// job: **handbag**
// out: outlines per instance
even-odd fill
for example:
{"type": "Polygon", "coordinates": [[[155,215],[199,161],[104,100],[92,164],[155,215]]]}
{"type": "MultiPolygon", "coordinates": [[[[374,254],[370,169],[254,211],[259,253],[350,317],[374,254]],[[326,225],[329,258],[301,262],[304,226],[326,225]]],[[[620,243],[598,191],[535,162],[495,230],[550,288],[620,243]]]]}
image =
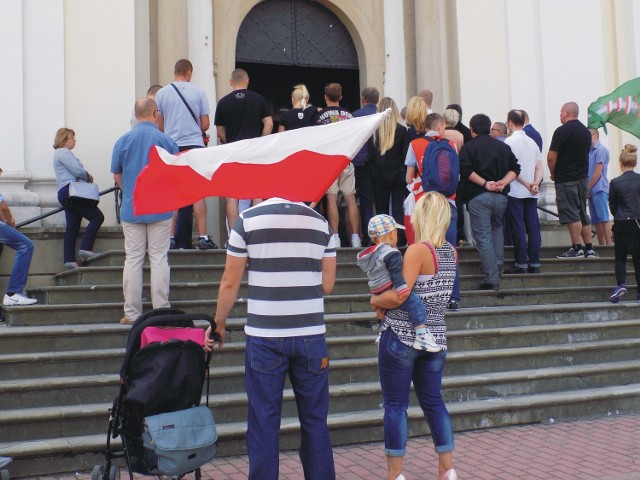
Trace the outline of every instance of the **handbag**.
{"type": "Polygon", "coordinates": [[[193,471],[213,459],[217,453],[217,433],[212,412],[207,406],[199,406],[188,409],[145,417],[144,421],[143,442],[143,451],[146,464],[150,474],[179,475],[193,471]]]}
{"type": "Polygon", "coordinates": [[[76,205],[94,207],[98,205],[100,198],[100,194],[98,185],[94,183],[86,183],[77,181],[69,183],[69,203],[76,205]]]}

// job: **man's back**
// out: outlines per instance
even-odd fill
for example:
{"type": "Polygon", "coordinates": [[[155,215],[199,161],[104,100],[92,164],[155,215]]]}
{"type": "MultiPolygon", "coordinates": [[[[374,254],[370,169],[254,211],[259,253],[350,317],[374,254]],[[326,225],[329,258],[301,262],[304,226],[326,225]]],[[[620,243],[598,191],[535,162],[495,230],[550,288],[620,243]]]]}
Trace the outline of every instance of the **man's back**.
{"type": "Polygon", "coordinates": [[[204,146],[200,124],[196,120],[210,113],[206,96],[202,90],[187,81],[177,81],[164,87],[158,91],[155,98],[159,113],[163,117],[164,131],[169,136],[180,146],[204,146]],[[197,118],[195,120],[173,86],[174,83],[197,118]]]}
{"type": "Polygon", "coordinates": [[[238,89],[221,98],[217,106],[214,121],[214,125],[225,127],[225,139],[227,143],[261,136],[263,128],[263,124],[262,119],[270,116],[271,114],[265,99],[259,94],[246,89],[238,89]]]}
{"type": "Polygon", "coordinates": [[[556,129],[553,135],[550,147],[550,150],[557,152],[557,157],[554,175],[556,183],[560,183],[579,180],[587,177],[588,171],[588,157],[591,146],[591,133],[578,119],[568,121],[556,129]]]}
{"type": "Polygon", "coordinates": [[[316,119],[316,123],[319,125],[328,124],[346,120],[354,118],[352,114],[346,109],[342,107],[338,106],[327,106],[318,112],[316,119]]]}
{"type": "Polygon", "coordinates": [[[335,248],[327,221],[319,214],[305,205],[275,198],[266,201],[243,212],[236,222],[229,238],[228,255],[249,258],[247,323],[245,330],[248,335],[267,337],[276,336],[280,337],[321,334],[325,332],[322,281],[322,258],[335,256],[335,248]]]}

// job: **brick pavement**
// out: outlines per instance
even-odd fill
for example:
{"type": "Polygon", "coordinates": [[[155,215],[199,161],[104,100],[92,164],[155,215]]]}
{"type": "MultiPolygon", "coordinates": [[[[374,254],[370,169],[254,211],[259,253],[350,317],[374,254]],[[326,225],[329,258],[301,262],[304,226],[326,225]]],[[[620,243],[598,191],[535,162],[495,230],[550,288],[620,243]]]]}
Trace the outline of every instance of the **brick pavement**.
{"type": "MultiPolygon", "coordinates": [[[[640,480],[640,416],[631,414],[581,421],[496,428],[457,433],[454,464],[460,478],[464,480],[543,480],[547,479],[578,480],[640,480]]],[[[381,442],[334,448],[337,478],[343,480],[376,480],[385,478],[385,463],[381,442]]],[[[436,457],[430,437],[420,437],[409,440],[404,473],[408,480],[436,479],[436,457]]],[[[248,462],[246,455],[218,459],[202,468],[203,478],[215,480],[247,478],[248,462]]],[[[281,453],[280,462],[280,480],[303,480],[302,470],[295,450],[281,453]]],[[[90,476],[84,473],[73,476],[59,476],[59,480],[88,480],[90,476]]],[[[123,471],[122,478],[129,478],[123,471]]],[[[146,477],[136,476],[141,480],[146,477]]]]}

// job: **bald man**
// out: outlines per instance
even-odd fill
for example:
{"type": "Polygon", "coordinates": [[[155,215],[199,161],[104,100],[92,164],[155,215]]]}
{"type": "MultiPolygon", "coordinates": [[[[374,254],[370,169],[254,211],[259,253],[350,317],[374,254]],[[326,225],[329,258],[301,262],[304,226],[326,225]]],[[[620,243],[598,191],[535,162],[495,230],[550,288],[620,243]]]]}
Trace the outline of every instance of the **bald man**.
{"type": "Polygon", "coordinates": [[[556,129],[553,135],[547,159],[551,180],[555,180],[556,197],[559,219],[560,223],[567,226],[571,240],[571,247],[565,252],[556,257],[561,259],[582,258],[597,258],[597,254],[593,249],[591,241],[591,221],[586,209],[586,204],[588,196],[588,179],[589,153],[591,146],[591,134],[585,125],[578,120],[579,108],[575,102],[567,102],[562,107],[560,113],[561,126],[556,129]],[[585,244],[583,249],[581,239],[585,244]]]}

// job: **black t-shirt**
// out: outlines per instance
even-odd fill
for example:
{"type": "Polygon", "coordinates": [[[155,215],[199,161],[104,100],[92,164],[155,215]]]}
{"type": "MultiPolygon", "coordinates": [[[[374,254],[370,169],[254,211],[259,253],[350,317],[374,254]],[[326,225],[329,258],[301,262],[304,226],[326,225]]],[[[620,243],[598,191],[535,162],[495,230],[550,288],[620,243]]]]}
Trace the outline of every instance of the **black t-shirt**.
{"type": "Polygon", "coordinates": [[[578,119],[568,121],[556,129],[551,140],[550,150],[557,152],[557,159],[554,173],[555,183],[561,183],[580,180],[588,177],[589,153],[591,146],[591,135],[588,129],[578,119]]]}
{"type": "Polygon", "coordinates": [[[214,125],[225,127],[225,132],[226,142],[229,143],[240,140],[258,137],[261,135],[263,128],[262,118],[272,116],[265,99],[260,94],[244,89],[240,89],[234,91],[220,99],[217,105],[214,120],[214,125]]]}
{"type": "Polygon", "coordinates": [[[326,107],[319,111],[315,117],[316,121],[316,124],[321,125],[333,123],[354,118],[352,114],[346,108],[340,107],[330,106],[332,107],[326,107]]]}
{"type": "Polygon", "coordinates": [[[287,130],[292,130],[308,126],[315,124],[314,120],[317,112],[315,106],[309,105],[303,109],[299,108],[292,108],[288,110],[281,115],[279,125],[283,126],[287,130]]]}

